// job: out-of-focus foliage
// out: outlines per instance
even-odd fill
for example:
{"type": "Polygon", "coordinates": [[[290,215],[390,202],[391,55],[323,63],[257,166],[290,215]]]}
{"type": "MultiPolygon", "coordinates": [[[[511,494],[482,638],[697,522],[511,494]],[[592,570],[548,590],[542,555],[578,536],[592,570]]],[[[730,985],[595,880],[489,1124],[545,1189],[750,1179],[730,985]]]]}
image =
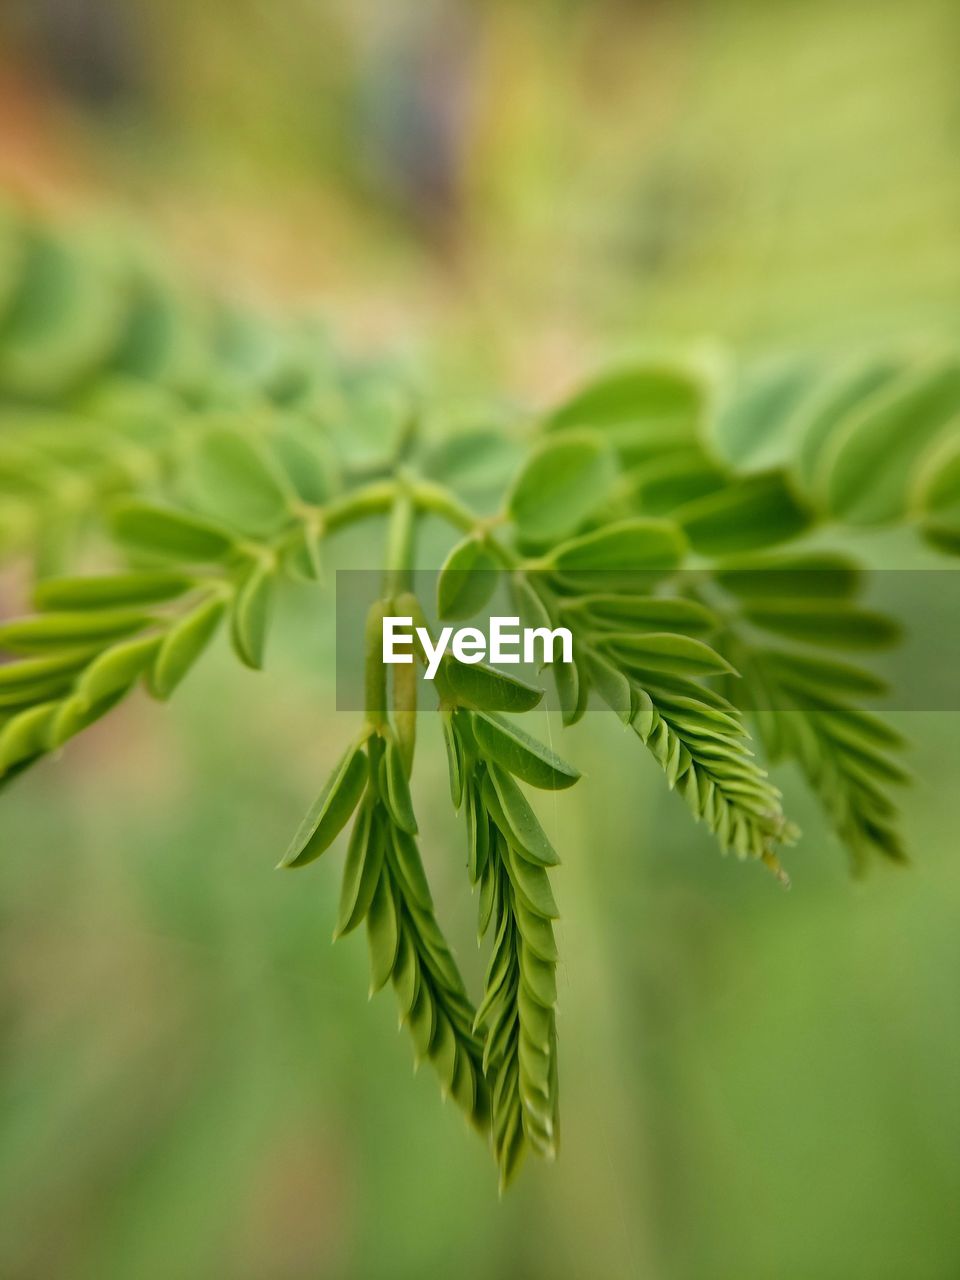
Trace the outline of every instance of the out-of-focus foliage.
{"type": "MultiPolygon", "coordinates": [[[[871,880],[854,898],[828,853],[826,827],[786,772],[785,807],[808,833],[790,863],[800,891],[788,898],[715,865],[612,721],[586,716],[565,748],[590,781],[540,815],[565,866],[556,876],[565,1156],[493,1205],[485,1164],[438,1106],[432,1081],[398,1087],[408,1050],[390,1038],[388,1001],[364,1010],[364,948],[327,945],[337,911],[329,868],[305,880],[261,875],[297,810],[355,730],[321,675],[333,660],[324,607],[280,599],[267,673],[255,680],[218,661],[164,715],[133,700],[4,797],[2,1124],[0,1270],[15,1276],[531,1274],[676,1277],[947,1276],[957,1269],[958,1030],[949,980],[957,965],[953,716],[898,715],[922,784],[904,799],[914,870],[871,880]]],[[[437,387],[570,387],[578,370],[649,337],[710,333],[812,353],[797,362],[750,360],[710,417],[710,434],[661,459],[618,443],[616,417],[603,428],[629,481],[624,507],[674,517],[726,564],[711,602],[736,622],[715,644],[737,666],[756,664],[777,703],[811,687],[847,704],[876,696],[880,682],[839,655],[815,659],[808,640],[878,639],[848,561],[914,563],[915,551],[873,526],[905,512],[937,547],[956,552],[955,438],[939,411],[933,335],[955,324],[960,266],[955,243],[956,13],[950,3],[640,4],[343,5],[15,0],[0,16],[10,42],[0,58],[1,169],[17,186],[76,187],[138,206],[216,280],[248,271],[279,296],[327,291],[332,310],[408,344],[433,330],[437,387]],[[781,561],[758,566],[735,538],[754,521],[793,537],[808,527],[809,506],[857,525],[813,579],[835,583],[833,605],[782,604],[781,561]],[[838,359],[830,336],[909,335],[905,368],[896,362],[838,359]]],[[[40,454],[26,493],[2,490],[2,538],[48,567],[105,555],[92,514],[131,486],[167,490],[205,413],[242,410],[271,439],[278,325],[232,304],[223,359],[216,316],[137,249],[137,272],[173,290],[173,378],[160,397],[108,372],[128,310],[129,260],[98,239],[67,296],[70,340],[46,348],[61,372],[49,381],[17,349],[7,370],[18,399],[4,426],[17,487],[40,454]],[[158,419],[177,442],[169,466],[153,467],[158,419]]],[[[749,705],[769,752],[797,758],[855,858],[878,840],[849,791],[864,779],[849,711],[767,713],[749,705]]],[[[308,327],[310,373],[332,398],[320,416],[348,458],[297,468],[319,504],[345,477],[389,460],[404,420],[308,327]]],[[[430,859],[438,908],[454,938],[472,931],[458,833],[442,815],[443,765],[425,733],[414,790],[424,850],[457,851],[430,859]]],[[[517,452],[450,432],[457,413],[442,396],[426,470],[449,481],[472,458],[491,466],[496,490],[517,452]]],[[[622,605],[594,595],[584,608],[598,637],[622,629],[622,605]]],[[[258,659],[257,593],[232,632],[241,652],[258,659]]],[[[594,662],[591,677],[622,711],[622,689],[594,662]]],[[[381,555],[362,536],[345,547],[342,563],[381,555]]],[[[211,489],[195,467],[189,496],[208,503],[211,489]]],[[[469,987],[482,981],[468,954],[459,957],[469,987]]],[[[582,431],[568,405],[554,429],[582,431]]],[[[665,406],[680,437],[684,407],[665,406]]]]}
{"type": "Polygon", "coordinates": [[[402,0],[395,4],[300,0],[208,0],[201,12],[188,0],[12,0],[5,22],[15,54],[40,85],[66,81],[71,137],[77,111],[99,131],[84,136],[85,158],[207,261],[229,247],[243,250],[276,289],[331,288],[377,329],[405,337],[438,315],[455,338],[480,337],[482,350],[449,352],[455,370],[494,373],[505,354],[514,377],[558,382],[569,361],[586,368],[582,340],[594,359],[647,335],[718,334],[740,340],[913,332],[938,327],[956,316],[960,261],[953,231],[958,190],[954,49],[959,21],[953,0],[888,0],[639,4],[542,0],[522,6],[498,0],[402,0]],[[191,217],[176,216],[176,191],[191,204],[191,217]]]}
{"type": "MultiPolygon", "coordinates": [[[[229,619],[231,645],[245,666],[261,669],[279,583],[319,577],[331,534],[389,512],[382,596],[366,622],[366,724],[307,816],[281,865],[299,867],[323,854],[352,817],[336,936],[367,923],[374,992],[391,978],[416,1047],[481,1133],[491,1133],[504,1187],[529,1149],[554,1157],[558,1127],[555,904],[546,871],[558,858],[515,779],[548,792],[566,789],[580,776],[548,747],[499,713],[532,711],[542,693],[493,670],[445,659],[436,674],[454,805],[466,812],[469,875],[480,890],[480,931],[494,936],[482,997],[475,1007],[437,920],[417,846],[411,793],[418,694],[414,670],[388,677],[380,654],[385,614],[426,618],[411,588],[418,565],[417,533],[428,515],[467,535],[448,553],[437,582],[438,609],[471,616],[502,572],[529,626],[569,626],[575,648],[553,668],[564,726],[579,722],[596,693],[637,736],[724,851],[763,861],[786,882],[776,849],[799,835],[750,749],[744,713],[755,716],[768,757],[798,762],[859,871],[875,853],[898,862],[906,858],[892,788],[910,779],[896,759],[904,738],[861,702],[887,690],[871,670],[842,660],[843,651],[886,649],[900,639],[896,622],[857,603],[858,563],[835,552],[779,550],[831,521],[868,529],[903,522],[919,509],[921,532],[946,550],[960,381],[953,359],[901,354],[837,369],[821,355],[733,366],[721,360],[649,360],[600,376],[553,410],[490,520],[463,504],[422,434],[420,405],[376,419],[385,453],[376,471],[352,471],[342,445],[354,432],[352,399],[330,420],[332,394],[351,386],[342,368],[315,369],[294,333],[257,331],[273,357],[258,377],[255,346],[233,377],[215,338],[207,337],[192,385],[168,387],[167,343],[153,331],[138,342],[134,387],[168,399],[154,407],[153,438],[138,441],[145,461],[108,486],[85,487],[87,524],[107,522],[132,571],[111,575],[50,577],[42,534],[58,512],[58,488],[36,483],[64,457],[23,421],[5,470],[9,492],[38,488],[10,552],[36,551],[38,613],[0,625],[0,648],[13,658],[0,668],[0,773],[8,783],[110,712],[141,682],[156,699],[169,699],[229,619]]],[[[54,441],[69,452],[92,430],[95,479],[113,464],[118,442],[88,396],[117,379],[143,311],[122,288],[122,271],[98,281],[99,295],[115,299],[112,340],[89,353],[69,287],[89,259],[49,233],[12,223],[15,269],[0,355],[14,371],[6,393],[15,422],[31,399],[69,410],[54,441]],[[38,272],[32,246],[39,241],[53,266],[38,272]],[[76,396],[87,397],[79,427],[68,415],[76,396]]],[[[64,564],[71,567],[85,529],[77,524],[64,564]]]]}

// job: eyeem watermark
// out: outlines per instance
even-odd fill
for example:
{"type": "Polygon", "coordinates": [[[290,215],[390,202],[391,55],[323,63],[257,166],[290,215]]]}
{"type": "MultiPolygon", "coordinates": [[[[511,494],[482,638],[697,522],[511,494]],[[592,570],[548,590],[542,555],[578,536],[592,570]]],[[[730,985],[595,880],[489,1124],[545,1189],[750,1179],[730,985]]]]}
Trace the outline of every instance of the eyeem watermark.
{"type": "Polygon", "coordinates": [[[571,630],[562,626],[554,629],[520,627],[520,617],[492,616],[489,621],[489,638],[481,629],[474,627],[441,627],[435,644],[427,628],[413,625],[411,616],[386,616],[383,620],[382,660],[386,664],[411,664],[414,638],[418,642],[426,658],[425,678],[432,681],[448,648],[458,661],[467,664],[477,664],[487,659],[495,664],[550,664],[558,660],[564,663],[572,663],[573,645],[571,630]],[[559,642],[560,659],[554,655],[559,642]]]}

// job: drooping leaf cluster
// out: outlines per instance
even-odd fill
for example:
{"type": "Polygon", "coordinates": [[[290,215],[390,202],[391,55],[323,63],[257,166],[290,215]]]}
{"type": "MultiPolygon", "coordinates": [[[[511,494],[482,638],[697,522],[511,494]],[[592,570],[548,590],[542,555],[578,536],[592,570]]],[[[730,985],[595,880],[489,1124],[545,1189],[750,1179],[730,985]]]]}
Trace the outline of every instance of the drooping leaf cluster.
{"type": "Polygon", "coordinates": [[[504,423],[432,441],[423,424],[444,414],[381,368],[342,360],[312,324],[279,322],[187,295],[143,252],[7,216],[0,225],[0,557],[28,562],[35,573],[34,614],[0,624],[0,777],[10,780],[106,713],[138,685],[160,700],[173,693],[223,625],[242,663],[262,666],[280,585],[319,579],[325,542],[348,524],[389,516],[382,592],[367,637],[367,717],[280,864],[295,869],[315,861],[351,823],[336,936],[367,926],[373,990],[392,982],[418,1058],[432,1062],[443,1089],[492,1142],[504,1185],[529,1151],[552,1157],[559,1138],[553,869],[559,862],[525,789],[565,790],[579,774],[520,725],[543,691],[491,667],[443,660],[436,682],[453,802],[466,826],[466,866],[489,955],[483,991],[472,1001],[438,921],[418,843],[413,801],[418,663],[384,672],[377,623],[385,612],[463,620],[481,614],[502,582],[526,626],[571,629],[574,659],[551,668],[565,726],[599,704],[626,724],[723,851],[761,861],[783,878],[781,847],[799,838],[763,763],[797,763],[858,871],[874,857],[905,858],[895,795],[906,780],[900,735],[870,705],[886,688],[861,656],[898,643],[898,624],[864,603],[866,581],[856,561],[829,546],[830,529],[910,524],[940,552],[960,551],[960,365],[934,351],[836,362],[810,357],[744,364],[689,358],[640,360],[591,383],[533,423],[533,441],[517,464],[517,436],[504,423]],[[453,531],[433,602],[409,596],[420,523],[441,520],[453,531]],[[494,488],[497,512],[470,506],[469,495],[494,488]]]}

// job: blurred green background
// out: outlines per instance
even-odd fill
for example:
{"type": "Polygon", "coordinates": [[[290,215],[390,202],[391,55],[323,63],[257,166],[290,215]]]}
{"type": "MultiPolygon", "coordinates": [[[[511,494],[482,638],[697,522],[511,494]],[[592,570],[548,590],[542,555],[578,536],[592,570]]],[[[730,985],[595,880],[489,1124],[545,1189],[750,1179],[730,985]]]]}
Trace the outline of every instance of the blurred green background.
{"type": "MultiPolygon", "coordinates": [[[[487,1155],[425,1073],[415,1080],[389,995],[366,1004],[366,949],[358,937],[332,948],[338,854],[300,878],[272,874],[276,858],[352,729],[353,716],[333,712],[331,596],[292,591],[263,677],[252,678],[218,650],[169,709],[135,700],[4,796],[0,894],[0,1277],[18,1280],[488,1276],[671,1280],[948,1280],[960,1273],[960,956],[956,713],[903,713],[919,781],[906,804],[914,867],[850,882],[843,855],[790,772],[780,779],[806,837],[789,859],[795,889],[784,895],[765,874],[722,861],[634,742],[596,715],[566,736],[564,750],[589,775],[588,784],[541,807],[559,850],[563,1152],[553,1168],[532,1163],[502,1202],[487,1155]]],[[[960,312],[960,85],[956,73],[960,13],[952,0],[626,3],[374,3],[370,0],[8,0],[0,12],[0,180],[8,194],[64,215],[101,206],[124,212],[211,286],[280,301],[318,298],[349,345],[400,350],[459,394],[490,387],[537,401],[563,390],[595,362],[656,342],[721,337],[754,349],[916,334],[950,341],[960,312]]],[[[440,912],[470,977],[479,974],[460,829],[448,809],[438,737],[426,722],[415,793],[440,912]]],[[[2,584],[4,612],[19,605],[22,583],[2,584]]]]}

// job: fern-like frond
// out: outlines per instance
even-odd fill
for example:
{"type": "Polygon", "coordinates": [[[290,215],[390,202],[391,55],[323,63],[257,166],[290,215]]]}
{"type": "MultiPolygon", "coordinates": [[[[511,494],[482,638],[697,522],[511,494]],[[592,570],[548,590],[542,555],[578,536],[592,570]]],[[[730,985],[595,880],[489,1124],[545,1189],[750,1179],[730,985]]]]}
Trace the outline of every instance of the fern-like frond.
{"type": "MultiPolygon", "coordinates": [[[[485,1033],[484,1066],[490,1085],[493,1141],[503,1188],[519,1168],[528,1147],[551,1159],[556,1153],[559,1131],[556,1015],[556,948],[552,923],[558,914],[546,870],[560,861],[505,761],[512,757],[497,750],[473,713],[461,708],[450,715],[452,785],[461,795],[467,823],[468,869],[471,881],[479,886],[479,935],[494,937],[476,1024],[485,1033]]],[[[516,754],[513,768],[530,782],[531,776],[516,754]]]]}

